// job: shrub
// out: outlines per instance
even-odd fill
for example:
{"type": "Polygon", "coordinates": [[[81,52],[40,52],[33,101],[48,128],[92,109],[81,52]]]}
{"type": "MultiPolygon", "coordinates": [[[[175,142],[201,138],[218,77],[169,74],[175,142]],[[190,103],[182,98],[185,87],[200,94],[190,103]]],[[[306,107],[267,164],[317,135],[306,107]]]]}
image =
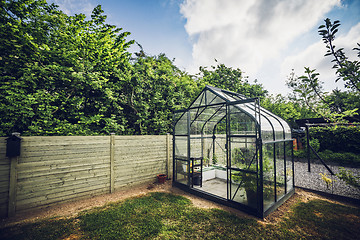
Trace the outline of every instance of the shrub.
{"type": "Polygon", "coordinates": [[[352,126],[332,126],[328,127],[313,127],[309,129],[310,139],[316,139],[319,141],[320,145],[319,151],[330,150],[334,152],[343,152],[360,153],[360,144],[358,144],[360,141],[360,127],[352,126]]]}
{"type": "Polygon", "coordinates": [[[356,154],[349,152],[341,152],[343,153],[338,152],[334,152],[330,150],[326,150],[318,153],[321,158],[326,161],[335,162],[339,163],[340,164],[359,166],[360,166],[360,156],[356,154]]]}

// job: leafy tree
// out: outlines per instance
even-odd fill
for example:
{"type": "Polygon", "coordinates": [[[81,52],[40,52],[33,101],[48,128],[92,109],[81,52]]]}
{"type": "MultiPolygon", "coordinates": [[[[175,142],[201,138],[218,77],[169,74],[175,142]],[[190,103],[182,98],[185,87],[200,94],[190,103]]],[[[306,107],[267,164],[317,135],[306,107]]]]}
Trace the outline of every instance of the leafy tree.
{"type": "Polygon", "coordinates": [[[129,126],[127,134],[163,134],[171,131],[173,111],[179,109],[186,108],[202,89],[204,85],[199,82],[194,81],[191,76],[181,71],[163,54],[156,56],[148,56],[144,54],[137,54],[138,57],[133,65],[131,77],[124,87],[124,97],[126,100],[123,106],[129,126]]]}
{"type": "MultiPolygon", "coordinates": [[[[325,25],[319,25],[319,34],[321,35],[324,42],[326,44],[327,52],[324,56],[332,56],[334,64],[333,68],[337,69],[336,72],[339,78],[335,80],[343,79],[345,83],[345,87],[349,88],[356,91],[360,92],[360,63],[357,59],[353,61],[349,60],[342,48],[336,49],[335,44],[334,46],[335,35],[338,31],[338,27],[341,25],[339,20],[333,22],[328,18],[323,21],[325,21],[325,25]]],[[[360,57],[360,44],[357,43],[358,47],[352,49],[358,51],[358,57],[360,57]]]]}
{"type": "Polygon", "coordinates": [[[305,67],[305,75],[297,78],[293,72],[287,82],[288,87],[292,89],[294,93],[289,97],[294,101],[301,102],[307,106],[315,115],[323,118],[329,122],[338,122],[343,121],[344,117],[352,116],[356,113],[357,109],[342,109],[338,107],[339,102],[334,100],[339,100],[339,98],[332,98],[328,96],[336,96],[334,95],[330,95],[322,91],[322,82],[320,82],[318,78],[319,74],[309,68],[305,67]]]}
{"type": "Polygon", "coordinates": [[[315,114],[308,108],[302,105],[301,102],[295,101],[292,100],[279,94],[277,95],[272,95],[268,96],[262,101],[261,102],[262,107],[263,107],[280,117],[287,121],[293,126],[295,125],[295,120],[305,118],[309,118],[316,117],[316,114],[315,114]]]}
{"type": "Polygon", "coordinates": [[[49,5],[44,1],[18,0],[20,1],[1,1],[1,21],[5,27],[0,29],[1,33],[0,60],[1,75],[0,94],[3,96],[0,101],[0,109],[1,119],[0,123],[1,135],[7,135],[15,130],[24,134],[43,135],[99,134],[113,132],[124,132],[126,127],[126,120],[123,115],[119,94],[130,56],[126,49],[134,42],[125,40],[129,33],[105,23],[106,17],[99,6],[94,9],[90,20],[85,20],[85,15],[81,14],[70,17],[58,10],[55,5],[49,5]]]}
{"type": "Polygon", "coordinates": [[[267,92],[262,85],[256,82],[256,80],[254,84],[249,83],[248,78],[243,76],[243,72],[239,69],[235,69],[228,67],[223,64],[220,64],[216,66],[211,66],[211,70],[209,70],[205,67],[200,67],[200,75],[203,81],[210,85],[212,85],[224,89],[239,93],[245,96],[250,97],[258,97],[263,100],[267,92]]]}
{"type": "MultiPolygon", "coordinates": [[[[344,117],[356,115],[358,110],[360,83],[360,62],[356,60],[354,61],[350,61],[343,51],[343,48],[336,49],[334,43],[335,35],[338,31],[338,27],[340,26],[340,22],[338,21],[331,22],[331,20],[327,18],[324,25],[319,26],[319,32],[328,50],[325,56],[333,56],[333,60],[334,64],[333,68],[337,69],[336,72],[339,77],[335,80],[343,79],[345,83],[345,87],[356,92],[342,92],[338,89],[334,90],[330,94],[322,92],[322,82],[318,80],[319,73],[305,66],[305,75],[296,78],[293,72],[287,82],[288,87],[293,90],[292,98],[295,100],[299,100],[306,104],[306,106],[319,116],[330,122],[338,122],[343,121],[344,117]],[[349,104],[349,99],[355,100],[353,103],[349,104]]],[[[358,55],[360,58],[360,48],[354,48],[353,50],[359,51],[358,55]]]]}

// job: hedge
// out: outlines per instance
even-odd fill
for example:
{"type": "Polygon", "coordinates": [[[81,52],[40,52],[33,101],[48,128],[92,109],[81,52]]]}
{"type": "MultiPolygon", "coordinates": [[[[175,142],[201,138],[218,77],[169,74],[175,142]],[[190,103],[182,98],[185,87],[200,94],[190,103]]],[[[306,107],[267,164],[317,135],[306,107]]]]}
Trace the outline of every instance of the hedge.
{"type": "Polygon", "coordinates": [[[327,127],[313,127],[309,128],[310,139],[318,139],[319,143],[320,143],[320,147],[319,151],[321,152],[326,150],[330,150],[334,152],[349,152],[359,154],[360,152],[360,127],[354,126],[331,126],[327,127]]]}

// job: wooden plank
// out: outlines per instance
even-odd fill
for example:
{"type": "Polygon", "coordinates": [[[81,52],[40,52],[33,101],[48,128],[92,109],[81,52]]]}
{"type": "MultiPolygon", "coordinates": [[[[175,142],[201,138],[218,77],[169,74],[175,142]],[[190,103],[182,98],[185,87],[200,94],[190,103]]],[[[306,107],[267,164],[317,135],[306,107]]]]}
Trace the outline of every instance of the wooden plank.
{"type": "Polygon", "coordinates": [[[50,185],[58,185],[60,186],[66,184],[64,183],[69,183],[89,179],[101,177],[109,178],[109,171],[104,171],[100,172],[97,172],[95,176],[93,175],[89,176],[88,172],[82,172],[84,173],[79,172],[65,176],[61,176],[50,175],[44,178],[44,177],[33,178],[29,179],[25,179],[25,181],[19,181],[18,184],[18,189],[22,190],[28,187],[29,185],[32,186],[40,187],[50,185]]]}
{"type": "Polygon", "coordinates": [[[53,173],[62,172],[66,171],[68,169],[73,170],[74,168],[79,169],[82,167],[96,166],[98,168],[102,166],[105,167],[109,167],[109,162],[99,161],[97,162],[79,162],[72,164],[53,164],[49,165],[47,164],[34,166],[30,169],[22,166],[18,168],[18,172],[22,175],[24,175],[38,173],[45,171],[49,173],[53,173]]]}
{"type": "Polygon", "coordinates": [[[43,208],[45,206],[50,206],[61,203],[72,201],[78,199],[88,198],[94,196],[103,194],[108,192],[108,190],[101,188],[94,188],[93,190],[89,191],[82,192],[78,192],[77,194],[66,195],[55,199],[43,200],[38,201],[34,202],[24,203],[20,203],[17,207],[19,213],[27,212],[31,210],[39,208],[43,208]]]}
{"type": "Polygon", "coordinates": [[[106,166],[109,165],[108,157],[90,157],[88,158],[82,158],[71,160],[45,161],[32,162],[20,163],[18,168],[20,173],[21,172],[31,172],[45,170],[50,170],[60,168],[58,169],[65,168],[70,168],[78,166],[89,165],[97,165],[102,164],[106,166]]]}
{"type": "Polygon", "coordinates": [[[89,193],[94,190],[98,190],[100,189],[105,191],[103,192],[108,192],[109,187],[108,183],[105,187],[101,185],[86,186],[86,188],[82,186],[82,187],[77,188],[69,189],[65,191],[60,191],[54,194],[44,195],[42,195],[37,197],[26,199],[21,200],[17,202],[17,207],[23,205],[38,206],[51,203],[54,202],[58,202],[63,199],[70,198],[76,198],[78,194],[79,195],[80,195],[85,192],[89,193]]]}
{"type": "Polygon", "coordinates": [[[125,161],[119,161],[114,165],[117,167],[125,166],[128,167],[141,165],[148,164],[166,164],[166,160],[165,159],[153,158],[149,158],[147,159],[142,159],[142,161],[134,159],[133,161],[129,161],[128,163],[125,161]]]}
{"type": "Polygon", "coordinates": [[[118,171],[116,175],[118,177],[127,176],[140,177],[144,174],[152,174],[155,176],[158,174],[163,173],[165,172],[165,168],[157,167],[159,168],[153,168],[149,170],[149,168],[140,168],[126,169],[122,171],[118,171]]]}
{"type": "Polygon", "coordinates": [[[139,182],[139,183],[143,181],[144,180],[148,181],[149,180],[156,180],[156,175],[150,174],[145,174],[140,178],[131,178],[124,176],[126,177],[118,178],[116,180],[116,186],[120,186],[125,185],[129,183],[135,183],[139,182]]]}
{"type": "Polygon", "coordinates": [[[27,136],[23,137],[22,144],[25,146],[49,146],[67,144],[67,145],[82,144],[84,145],[96,143],[97,144],[105,144],[109,142],[109,140],[108,136],[44,136],[26,137],[27,136]]]}
{"type": "Polygon", "coordinates": [[[49,185],[40,187],[28,186],[28,188],[23,189],[21,193],[17,197],[18,201],[22,201],[20,200],[35,198],[39,196],[48,196],[52,194],[55,195],[65,191],[70,191],[76,189],[86,189],[90,187],[97,186],[102,186],[105,188],[108,184],[109,186],[108,176],[101,176],[103,177],[99,177],[90,179],[85,179],[81,181],[66,182],[62,185],[49,185]]]}
{"type": "Polygon", "coordinates": [[[55,201],[50,203],[46,203],[39,205],[32,206],[28,205],[26,205],[20,208],[20,210],[18,206],[18,213],[21,214],[36,210],[37,209],[43,209],[41,208],[52,206],[63,203],[75,201],[82,199],[86,199],[90,198],[94,196],[100,195],[106,193],[106,191],[102,189],[99,189],[95,190],[91,191],[93,192],[89,192],[79,193],[78,195],[70,197],[63,198],[59,198],[58,201],[55,201]]]}
{"type": "Polygon", "coordinates": [[[115,189],[114,182],[115,175],[114,171],[115,161],[115,134],[112,133],[110,137],[110,193],[113,193],[115,189]]]}
{"type": "Polygon", "coordinates": [[[10,171],[9,190],[8,211],[8,217],[11,217],[15,215],[16,209],[16,202],[17,178],[17,169],[18,157],[13,157],[12,159],[11,157],[10,167],[10,171]]]}
{"type": "Polygon", "coordinates": [[[54,162],[67,160],[68,161],[72,162],[73,161],[77,161],[83,159],[86,161],[85,159],[92,158],[99,158],[107,156],[109,156],[109,151],[99,151],[101,152],[87,153],[65,154],[48,156],[41,156],[25,157],[21,156],[20,161],[21,164],[33,162],[37,162],[54,161],[54,162]]]}
{"type": "Polygon", "coordinates": [[[166,154],[165,150],[163,153],[154,152],[156,153],[146,152],[136,152],[134,151],[133,153],[129,152],[125,153],[121,155],[115,155],[115,159],[117,159],[117,161],[132,161],[137,160],[141,161],[143,159],[156,158],[160,158],[165,160],[166,158],[166,154]]]}
{"type": "Polygon", "coordinates": [[[70,148],[66,150],[57,149],[49,150],[40,150],[36,152],[32,152],[28,151],[26,152],[22,151],[21,157],[23,158],[34,157],[48,156],[59,155],[66,155],[73,154],[77,155],[86,153],[91,154],[107,153],[109,152],[109,149],[102,146],[94,146],[91,148],[70,148]]]}
{"type": "Polygon", "coordinates": [[[31,178],[35,177],[46,176],[56,174],[68,174],[76,172],[85,171],[89,171],[89,173],[93,174],[100,169],[108,169],[108,167],[103,165],[104,164],[101,164],[97,165],[84,165],[76,166],[69,168],[61,168],[53,169],[51,172],[46,170],[34,172],[22,172],[21,175],[19,175],[18,179],[31,178]]]}
{"type": "Polygon", "coordinates": [[[108,181],[106,185],[96,185],[82,184],[77,187],[68,188],[60,189],[56,192],[54,193],[52,192],[48,194],[44,193],[44,194],[34,196],[27,198],[20,199],[17,201],[18,205],[27,204],[34,202],[35,203],[41,201],[50,201],[48,202],[54,201],[58,201],[57,198],[62,198],[66,196],[70,196],[72,195],[76,196],[76,194],[84,192],[90,192],[95,189],[104,189],[107,193],[109,188],[109,184],[108,181]]]}

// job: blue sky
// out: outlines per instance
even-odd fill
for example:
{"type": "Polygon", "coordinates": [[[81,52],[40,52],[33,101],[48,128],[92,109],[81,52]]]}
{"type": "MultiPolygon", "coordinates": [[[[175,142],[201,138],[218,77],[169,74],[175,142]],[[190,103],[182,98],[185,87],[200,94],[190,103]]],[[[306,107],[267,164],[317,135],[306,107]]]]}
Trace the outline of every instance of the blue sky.
{"type": "MultiPolygon", "coordinates": [[[[340,20],[342,25],[339,30],[335,44],[344,48],[351,58],[356,58],[355,52],[350,50],[360,42],[360,0],[200,0],[53,0],[66,14],[84,13],[89,17],[93,8],[100,4],[108,17],[108,22],[131,32],[129,39],[134,39],[142,45],[146,53],[153,55],[164,53],[171,59],[175,59],[175,64],[181,69],[193,74],[197,73],[199,66],[210,66],[216,64],[214,58],[228,66],[241,69],[248,76],[251,83],[255,78],[271,93],[275,94],[279,93],[286,94],[289,90],[284,83],[293,68],[297,76],[302,75],[304,67],[316,68],[320,74],[320,80],[324,81],[325,91],[344,86],[341,81],[335,84],[335,77],[330,58],[324,58],[326,48],[317,32],[318,27],[327,16],[332,20],[340,20]]],[[[137,51],[135,46],[130,50],[137,51]]]]}

